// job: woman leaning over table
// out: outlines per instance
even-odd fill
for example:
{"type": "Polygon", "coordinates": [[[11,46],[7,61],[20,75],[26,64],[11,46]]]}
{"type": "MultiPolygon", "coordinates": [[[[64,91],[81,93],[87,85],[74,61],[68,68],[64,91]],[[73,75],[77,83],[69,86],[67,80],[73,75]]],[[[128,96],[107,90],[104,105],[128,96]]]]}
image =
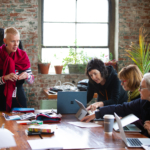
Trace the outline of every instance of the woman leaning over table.
{"type": "Polygon", "coordinates": [[[0,48],[0,111],[11,111],[12,108],[17,107],[27,107],[26,100],[26,98],[23,87],[23,85],[25,79],[27,83],[32,84],[34,80],[30,66],[30,62],[26,52],[18,48],[19,43],[20,39],[20,35],[18,30],[12,27],[8,28],[6,28],[4,32],[4,38],[3,40],[5,44],[3,44],[0,48]]]}
{"type": "Polygon", "coordinates": [[[95,103],[86,108],[89,110],[93,111],[97,109],[99,107],[101,107],[114,104],[120,104],[127,101],[128,97],[127,96],[127,92],[122,88],[120,80],[119,81],[117,73],[112,66],[107,66],[107,68],[103,62],[100,59],[94,58],[88,62],[87,66],[86,75],[88,76],[89,80],[87,91],[87,102],[88,102],[92,99],[95,92],[98,94],[98,102],[95,103]]]}
{"type": "Polygon", "coordinates": [[[132,64],[128,66],[121,69],[121,70],[118,74],[119,79],[121,80],[121,84],[122,86],[125,91],[128,91],[128,102],[129,102],[138,98],[140,98],[140,93],[139,89],[140,87],[140,83],[142,80],[143,76],[141,72],[138,67],[139,66],[133,65],[132,64]]]}

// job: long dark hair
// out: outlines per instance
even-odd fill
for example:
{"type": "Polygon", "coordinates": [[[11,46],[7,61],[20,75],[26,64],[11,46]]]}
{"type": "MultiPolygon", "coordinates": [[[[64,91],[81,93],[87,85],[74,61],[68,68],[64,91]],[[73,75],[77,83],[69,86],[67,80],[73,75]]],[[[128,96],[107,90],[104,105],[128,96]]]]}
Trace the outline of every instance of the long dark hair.
{"type": "Polygon", "coordinates": [[[98,70],[101,74],[102,78],[106,79],[108,75],[108,71],[103,61],[97,58],[94,58],[92,59],[88,62],[86,70],[86,74],[88,77],[91,83],[93,83],[93,81],[89,75],[89,72],[94,69],[98,70]]]}

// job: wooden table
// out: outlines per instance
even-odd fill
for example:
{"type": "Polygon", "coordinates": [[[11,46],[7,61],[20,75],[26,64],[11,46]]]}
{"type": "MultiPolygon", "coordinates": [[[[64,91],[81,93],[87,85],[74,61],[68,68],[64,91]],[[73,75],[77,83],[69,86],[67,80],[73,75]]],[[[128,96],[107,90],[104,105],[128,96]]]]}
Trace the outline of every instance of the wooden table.
{"type": "MultiPolygon", "coordinates": [[[[44,91],[43,89],[44,93],[48,99],[57,99],[57,92],[56,94],[52,94],[48,93],[48,89],[44,89],[44,91]]],[[[97,98],[97,93],[94,93],[94,94],[93,98],[97,98]]]]}
{"type": "MultiPolygon", "coordinates": [[[[72,125],[66,122],[74,121],[78,121],[77,120],[73,114],[69,115],[64,115],[62,116],[62,120],[60,123],[54,124],[54,123],[50,125],[56,125],[57,127],[56,131],[55,131],[54,135],[42,135],[43,139],[50,138],[48,139],[55,138],[63,144],[64,149],[93,149],[112,150],[126,150],[125,145],[120,136],[119,132],[117,132],[113,131],[112,135],[105,134],[104,132],[103,121],[99,121],[98,124],[102,125],[101,127],[87,128],[82,128],[72,125]]],[[[19,125],[14,121],[6,121],[2,115],[1,111],[0,114],[0,126],[4,123],[5,123],[5,127],[13,133],[14,133],[14,137],[17,145],[17,147],[12,147],[11,150],[31,150],[31,149],[27,141],[28,140],[42,139],[37,135],[29,136],[28,137],[25,133],[25,129],[27,129],[28,125],[19,125]]],[[[140,137],[142,138],[146,136],[139,134],[141,133],[129,133],[125,135],[128,137],[140,137]]],[[[11,113],[7,113],[8,115],[12,115],[11,113]]],[[[139,147],[138,150],[142,150],[139,147]]],[[[130,149],[132,148],[127,148],[130,149]]]]}

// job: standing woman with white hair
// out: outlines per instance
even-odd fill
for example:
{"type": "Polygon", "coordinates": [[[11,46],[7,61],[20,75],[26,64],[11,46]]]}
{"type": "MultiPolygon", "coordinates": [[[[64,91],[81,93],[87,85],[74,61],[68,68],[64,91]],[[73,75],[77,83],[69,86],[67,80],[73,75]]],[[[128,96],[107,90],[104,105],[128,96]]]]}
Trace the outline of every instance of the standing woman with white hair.
{"type": "Polygon", "coordinates": [[[3,44],[0,48],[0,111],[11,111],[12,108],[17,107],[27,107],[27,102],[23,87],[23,85],[25,79],[27,83],[32,84],[34,80],[34,76],[32,74],[30,66],[30,62],[26,52],[18,48],[19,43],[20,39],[20,35],[18,30],[12,27],[8,28],[6,28],[4,32],[4,38],[3,40],[5,44],[3,44]]]}

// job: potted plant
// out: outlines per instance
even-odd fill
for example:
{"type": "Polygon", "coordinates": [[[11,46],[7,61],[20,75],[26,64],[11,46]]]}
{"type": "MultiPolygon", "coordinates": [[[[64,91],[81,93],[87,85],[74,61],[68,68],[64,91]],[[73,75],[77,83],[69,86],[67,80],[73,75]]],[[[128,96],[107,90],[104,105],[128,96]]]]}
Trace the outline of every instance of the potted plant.
{"type": "Polygon", "coordinates": [[[45,60],[42,61],[40,56],[39,55],[39,60],[38,67],[40,71],[41,74],[48,74],[50,65],[50,62],[48,62],[45,60]]]}
{"type": "Polygon", "coordinates": [[[107,62],[105,62],[106,67],[107,66],[111,66],[109,65],[113,66],[113,67],[118,73],[118,66],[117,62],[119,62],[114,59],[113,60],[113,55],[110,51],[109,56],[109,61],[107,62]]]}
{"type": "Polygon", "coordinates": [[[108,55],[102,54],[101,53],[100,57],[104,62],[105,66],[111,66],[109,65],[113,66],[113,67],[118,73],[118,65],[116,60],[114,58],[113,60],[113,55],[110,51],[109,56],[109,57],[108,59],[108,55]]]}
{"type": "Polygon", "coordinates": [[[139,29],[139,45],[136,44],[132,42],[129,50],[126,50],[127,54],[128,57],[132,59],[133,62],[134,60],[134,62],[139,68],[143,74],[144,74],[150,71],[150,43],[147,43],[146,40],[147,35],[148,35],[146,30],[145,30],[143,26],[139,29]]]}
{"type": "Polygon", "coordinates": [[[64,71],[67,65],[69,69],[69,73],[72,74],[82,74],[86,71],[85,70],[87,63],[91,58],[92,57],[88,57],[86,53],[82,50],[81,52],[78,52],[73,48],[68,47],[70,48],[69,51],[69,55],[65,58],[63,59],[63,63],[64,69],[63,67],[64,71]]]}
{"type": "MultiPolygon", "coordinates": [[[[56,75],[57,74],[61,74],[62,73],[63,65],[54,65],[56,75]]],[[[55,53],[54,56],[58,61],[59,59],[60,58],[56,56],[56,55],[55,53]]]]}

